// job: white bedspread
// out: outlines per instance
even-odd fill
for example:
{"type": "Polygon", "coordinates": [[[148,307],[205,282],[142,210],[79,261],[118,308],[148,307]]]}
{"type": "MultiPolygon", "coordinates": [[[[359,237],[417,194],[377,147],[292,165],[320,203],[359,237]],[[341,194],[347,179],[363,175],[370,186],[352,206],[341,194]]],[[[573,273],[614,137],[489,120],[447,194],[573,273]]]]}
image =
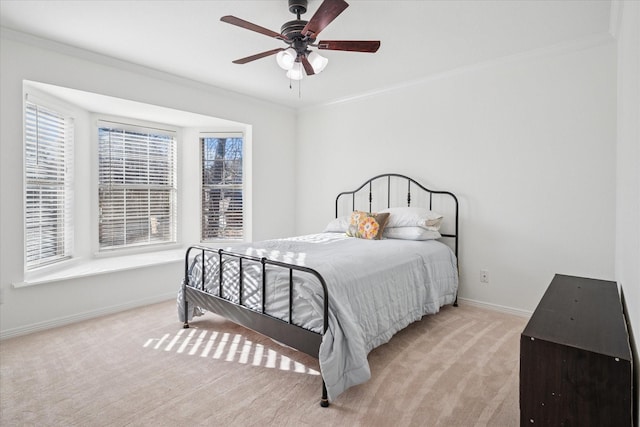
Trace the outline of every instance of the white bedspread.
{"type": "MultiPolygon", "coordinates": [[[[348,388],[366,381],[371,377],[367,356],[372,349],[387,342],[397,332],[427,314],[437,313],[441,306],[454,302],[458,285],[457,262],[452,250],[444,244],[435,240],[415,241],[389,239],[367,240],[347,237],[340,233],[323,233],[298,237],[235,245],[225,248],[232,251],[310,267],[319,272],[325,280],[329,291],[329,328],[324,337],[320,348],[319,363],[330,401],[348,388]]],[[[295,286],[294,323],[315,331],[322,330],[322,291],[316,277],[296,273],[296,284],[304,278],[310,285],[295,286]]],[[[268,274],[267,313],[285,319],[288,315],[288,288],[289,274],[287,269],[277,273],[270,270],[268,274]]],[[[249,289],[243,291],[243,304],[259,310],[258,289],[249,289]]],[[[245,276],[259,277],[259,267],[244,266],[245,276]]],[[[194,276],[200,269],[196,262],[191,275],[197,284],[200,279],[194,276]]],[[[183,318],[182,302],[180,293],[178,313],[183,318]]],[[[230,297],[237,300],[237,294],[230,297]]]]}

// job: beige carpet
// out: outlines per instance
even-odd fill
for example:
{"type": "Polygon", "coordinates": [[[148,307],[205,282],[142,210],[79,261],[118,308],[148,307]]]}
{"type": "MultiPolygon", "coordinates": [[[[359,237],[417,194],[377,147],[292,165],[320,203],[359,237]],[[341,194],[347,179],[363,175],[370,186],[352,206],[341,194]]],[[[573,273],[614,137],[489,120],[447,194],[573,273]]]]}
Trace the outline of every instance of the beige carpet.
{"type": "Polygon", "coordinates": [[[237,426],[515,426],[519,424],[518,391],[519,337],[527,319],[465,305],[444,308],[441,312],[413,324],[369,355],[373,379],[344,393],[328,408],[319,407],[321,382],[317,360],[277,344],[270,340],[210,314],[193,322],[191,329],[183,330],[172,301],[0,342],[0,426],[184,426],[188,425],[237,426]]]}

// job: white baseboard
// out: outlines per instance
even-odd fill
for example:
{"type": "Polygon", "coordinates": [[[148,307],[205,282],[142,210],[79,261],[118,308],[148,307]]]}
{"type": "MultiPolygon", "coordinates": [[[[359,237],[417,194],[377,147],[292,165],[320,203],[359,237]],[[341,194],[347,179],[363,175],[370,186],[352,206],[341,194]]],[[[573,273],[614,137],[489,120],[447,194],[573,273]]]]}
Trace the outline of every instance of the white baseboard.
{"type": "Polygon", "coordinates": [[[533,312],[500,305],[485,302],[464,298],[459,297],[457,301],[463,305],[469,305],[493,310],[510,314],[516,315],[521,317],[530,318],[533,312]]]}
{"type": "MultiPolygon", "coordinates": [[[[6,339],[67,325],[87,320],[106,315],[113,314],[123,311],[143,306],[161,302],[176,298],[176,292],[157,296],[91,311],[42,322],[2,331],[0,331],[0,341],[6,339]]],[[[533,312],[465,298],[458,298],[458,302],[463,305],[469,305],[529,318],[533,312]]]]}
{"type": "Polygon", "coordinates": [[[176,298],[176,292],[159,295],[152,297],[103,308],[68,316],[11,329],[0,331],[0,341],[6,339],[67,325],[87,320],[106,315],[113,314],[135,308],[166,301],[176,298]]]}

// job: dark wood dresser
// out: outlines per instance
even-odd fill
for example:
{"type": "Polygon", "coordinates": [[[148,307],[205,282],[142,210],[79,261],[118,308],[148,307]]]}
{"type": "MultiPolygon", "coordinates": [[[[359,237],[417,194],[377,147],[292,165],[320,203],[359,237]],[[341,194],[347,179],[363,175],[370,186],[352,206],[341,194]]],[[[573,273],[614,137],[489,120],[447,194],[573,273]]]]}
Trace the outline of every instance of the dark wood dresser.
{"type": "Polygon", "coordinates": [[[632,426],[632,359],[627,328],[616,282],[561,275],[556,275],[552,281],[521,335],[520,348],[520,426],[614,426],[618,427],[632,426]]]}

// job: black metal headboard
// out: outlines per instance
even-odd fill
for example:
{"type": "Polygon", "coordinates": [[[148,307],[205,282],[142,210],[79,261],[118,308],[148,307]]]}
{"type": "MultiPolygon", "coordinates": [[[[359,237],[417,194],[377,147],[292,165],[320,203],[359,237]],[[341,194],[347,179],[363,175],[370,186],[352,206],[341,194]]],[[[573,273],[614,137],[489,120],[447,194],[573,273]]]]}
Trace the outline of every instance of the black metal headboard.
{"type": "Polygon", "coordinates": [[[357,210],[365,210],[369,212],[390,207],[410,206],[425,207],[431,210],[435,210],[444,215],[445,219],[450,225],[441,232],[441,236],[454,240],[454,254],[458,257],[458,199],[452,192],[431,190],[409,177],[400,174],[390,173],[376,176],[366,181],[355,190],[340,192],[336,198],[336,219],[339,215],[339,208],[343,202],[348,204],[348,196],[351,196],[350,211],[357,210]],[[450,220],[453,215],[453,221],[450,220]]]}

